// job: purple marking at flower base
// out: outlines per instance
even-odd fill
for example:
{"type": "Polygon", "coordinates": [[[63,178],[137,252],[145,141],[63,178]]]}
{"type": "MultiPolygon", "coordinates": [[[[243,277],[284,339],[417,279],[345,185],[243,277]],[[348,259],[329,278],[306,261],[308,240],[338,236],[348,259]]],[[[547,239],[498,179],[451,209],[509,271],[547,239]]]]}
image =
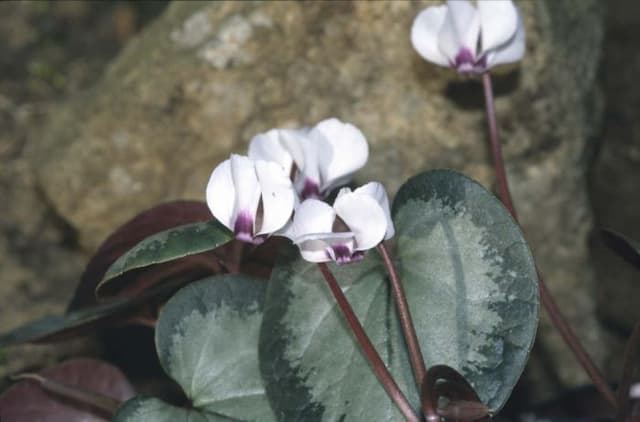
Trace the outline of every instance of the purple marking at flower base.
{"type": "Polygon", "coordinates": [[[302,200],[309,199],[323,199],[320,193],[318,184],[313,181],[309,179],[306,179],[301,194],[302,200]]]}
{"type": "Polygon", "coordinates": [[[463,66],[473,66],[474,62],[474,58],[473,54],[469,49],[465,48],[461,48],[457,55],[456,55],[454,63],[452,65],[457,69],[463,66]]]}
{"type": "Polygon", "coordinates": [[[487,70],[486,61],[486,54],[476,60],[475,59],[473,53],[469,49],[465,48],[461,48],[456,56],[454,61],[449,64],[459,72],[459,73],[464,74],[477,74],[485,72],[487,70]]]}
{"type": "Polygon", "coordinates": [[[253,234],[253,218],[250,213],[241,211],[239,212],[234,225],[234,234],[237,239],[245,242],[254,243],[255,241],[253,234]]]}
{"type": "Polygon", "coordinates": [[[364,251],[352,251],[347,245],[342,244],[332,246],[330,251],[327,251],[327,256],[335,261],[338,265],[346,264],[359,261],[363,259],[364,255],[364,251]]]}

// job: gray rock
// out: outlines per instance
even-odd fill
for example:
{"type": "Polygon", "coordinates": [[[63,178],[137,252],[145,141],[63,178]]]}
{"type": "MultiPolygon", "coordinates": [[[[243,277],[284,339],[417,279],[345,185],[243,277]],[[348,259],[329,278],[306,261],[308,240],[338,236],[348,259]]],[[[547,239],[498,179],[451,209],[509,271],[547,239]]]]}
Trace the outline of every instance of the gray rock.
{"type": "MultiPolygon", "coordinates": [[[[371,144],[370,164],[358,174],[358,181],[382,180],[393,194],[404,180],[421,170],[439,167],[455,168],[491,187],[494,181],[487,145],[481,86],[423,61],[410,47],[409,30],[413,18],[428,3],[394,2],[289,3],[272,2],[174,3],[167,12],[131,42],[93,89],[58,112],[38,143],[30,144],[30,155],[41,188],[54,210],[76,230],[83,246],[90,251],[114,228],[135,213],[158,202],[176,198],[202,198],[210,171],[231,152],[245,152],[250,137],[273,127],[310,125],[333,115],[360,127],[371,144]]],[[[528,50],[522,65],[499,70],[495,78],[498,116],[512,188],[520,216],[540,267],[571,321],[599,363],[607,356],[603,332],[594,316],[593,275],[587,258],[586,237],[593,224],[585,186],[585,152],[601,117],[601,104],[595,81],[603,30],[602,3],[596,0],[555,1],[519,2],[527,28],[528,50]]],[[[552,369],[564,383],[576,384],[587,380],[565,346],[544,319],[539,333],[540,352],[552,361],[552,369]]]]}
{"type": "MultiPolygon", "coordinates": [[[[33,163],[26,152],[31,146],[42,141],[40,132],[50,110],[58,108],[63,98],[71,97],[95,83],[106,61],[114,55],[120,43],[134,31],[133,15],[142,18],[140,10],[129,4],[92,4],[85,2],[5,2],[0,5],[0,69],[0,191],[0,333],[48,314],[59,314],[64,312],[88,258],[76,245],[73,228],[57,215],[40,189],[33,163]]],[[[90,354],[97,355],[96,341],[87,338],[51,345],[23,346],[0,351],[0,392],[10,382],[6,375],[45,367],[65,357],[90,354]]]]}

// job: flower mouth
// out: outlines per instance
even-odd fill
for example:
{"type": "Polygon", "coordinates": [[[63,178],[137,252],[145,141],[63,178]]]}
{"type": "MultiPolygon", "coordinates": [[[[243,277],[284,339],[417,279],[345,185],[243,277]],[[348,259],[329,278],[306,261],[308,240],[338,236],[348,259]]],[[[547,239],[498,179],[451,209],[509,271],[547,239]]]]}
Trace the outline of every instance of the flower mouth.
{"type": "Polygon", "coordinates": [[[300,194],[303,200],[310,199],[322,199],[322,196],[319,190],[319,185],[315,182],[309,179],[306,179],[302,190],[300,194]]]}
{"type": "Polygon", "coordinates": [[[487,70],[487,64],[486,55],[483,55],[479,58],[475,58],[473,54],[469,49],[465,48],[461,48],[454,60],[450,63],[451,67],[455,68],[457,72],[464,74],[468,74],[481,73],[487,70]]]}
{"type": "Polygon", "coordinates": [[[238,215],[234,225],[234,232],[236,239],[241,241],[256,244],[260,244],[265,240],[261,237],[254,237],[254,221],[250,213],[246,211],[240,211],[238,215]]]}

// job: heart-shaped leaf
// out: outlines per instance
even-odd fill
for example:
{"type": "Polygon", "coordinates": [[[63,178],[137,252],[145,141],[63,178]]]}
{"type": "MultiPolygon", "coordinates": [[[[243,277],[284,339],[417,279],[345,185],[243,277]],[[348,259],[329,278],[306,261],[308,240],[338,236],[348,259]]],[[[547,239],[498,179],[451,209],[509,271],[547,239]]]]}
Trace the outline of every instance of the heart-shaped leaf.
{"type": "MultiPolygon", "coordinates": [[[[20,422],[45,420],[51,422],[91,422],[108,421],[108,415],[93,407],[74,400],[44,391],[35,381],[25,380],[17,383],[11,387],[0,396],[0,421],[5,422],[20,422]]],[[[81,358],[67,361],[41,372],[42,377],[89,392],[97,393],[121,401],[131,398],[134,394],[133,388],[119,369],[102,361],[81,358]]]]}
{"type": "Polygon", "coordinates": [[[423,351],[429,365],[445,364],[459,371],[466,377],[486,405],[494,412],[503,406],[523,370],[535,337],[538,320],[538,277],[532,256],[520,228],[497,198],[472,179],[450,170],[438,170],[421,174],[409,180],[398,192],[393,205],[400,273],[406,282],[406,292],[413,309],[421,309],[414,316],[423,351]]]}
{"type": "Polygon", "coordinates": [[[96,296],[103,296],[105,290],[116,288],[110,284],[121,286],[115,281],[123,274],[129,271],[150,266],[150,265],[162,263],[212,250],[232,240],[232,233],[215,219],[207,222],[199,222],[175,227],[150,236],[141,241],[114,262],[109,268],[96,289],[96,296]]]}
{"type": "Polygon", "coordinates": [[[182,388],[192,405],[189,409],[178,408],[154,398],[137,398],[126,403],[116,415],[114,421],[271,421],[275,420],[267,399],[258,367],[258,341],[266,283],[240,274],[232,274],[208,278],[186,286],[167,302],[160,315],[156,331],[156,347],[161,364],[165,370],[182,388]]]}
{"type": "MultiPolygon", "coordinates": [[[[396,259],[427,366],[447,365],[460,372],[469,382],[493,413],[503,406],[525,365],[536,332],[538,304],[537,277],[532,257],[519,228],[499,201],[489,192],[471,179],[451,171],[442,170],[424,173],[412,178],[400,189],[393,206],[397,248],[396,259]]],[[[290,250],[274,268],[267,295],[260,347],[261,368],[274,411],[285,420],[368,420],[391,421],[401,418],[366,362],[345,324],[317,268],[301,260],[298,252],[290,250]]],[[[391,300],[385,271],[376,253],[371,251],[361,263],[331,267],[375,346],[401,388],[418,411],[420,404],[404,343],[399,331],[395,307],[391,300]]]]}
{"type": "MultiPolygon", "coordinates": [[[[68,307],[69,312],[92,306],[97,304],[95,292],[96,287],[103,277],[106,271],[115,261],[119,257],[147,237],[159,232],[181,225],[198,222],[205,222],[211,220],[211,213],[206,203],[201,201],[185,200],[178,200],[157,205],[140,213],[116,229],[100,246],[87,265],[76,290],[73,298],[68,307]]],[[[128,280],[130,284],[136,280],[128,280]]]]}

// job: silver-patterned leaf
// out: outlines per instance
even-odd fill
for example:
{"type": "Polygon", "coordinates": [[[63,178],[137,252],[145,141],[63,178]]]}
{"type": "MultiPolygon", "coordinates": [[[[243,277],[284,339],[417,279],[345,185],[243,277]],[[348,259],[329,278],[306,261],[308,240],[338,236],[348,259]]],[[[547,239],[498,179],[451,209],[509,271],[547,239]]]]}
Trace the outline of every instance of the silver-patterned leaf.
{"type": "MultiPolygon", "coordinates": [[[[495,412],[503,406],[525,365],[536,332],[538,307],[537,278],[533,260],[519,228],[496,198],[474,181],[452,171],[433,171],[416,176],[401,188],[393,207],[397,246],[396,261],[406,292],[427,366],[445,364],[458,370],[468,379],[491,410],[495,412]]],[[[393,421],[401,418],[360,352],[316,266],[302,261],[293,249],[275,267],[267,294],[260,346],[260,359],[270,401],[281,420],[359,421],[364,420],[393,421]]],[[[418,410],[419,401],[403,341],[399,333],[395,307],[390,297],[386,274],[375,251],[370,251],[363,263],[331,267],[370,337],[400,386],[418,410]]]]}
{"type": "Polygon", "coordinates": [[[266,283],[240,274],[211,277],[186,286],[167,302],[160,315],[156,329],[156,347],[160,361],[164,369],[182,388],[193,406],[189,409],[176,408],[156,399],[140,399],[123,407],[118,414],[118,421],[138,421],[142,414],[150,420],[190,421],[195,420],[212,421],[229,420],[269,422],[275,420],[268,401],[259,369],[257,350],[266,283]],[[169,415],[175,419],[164,419],[169,415]]]}

